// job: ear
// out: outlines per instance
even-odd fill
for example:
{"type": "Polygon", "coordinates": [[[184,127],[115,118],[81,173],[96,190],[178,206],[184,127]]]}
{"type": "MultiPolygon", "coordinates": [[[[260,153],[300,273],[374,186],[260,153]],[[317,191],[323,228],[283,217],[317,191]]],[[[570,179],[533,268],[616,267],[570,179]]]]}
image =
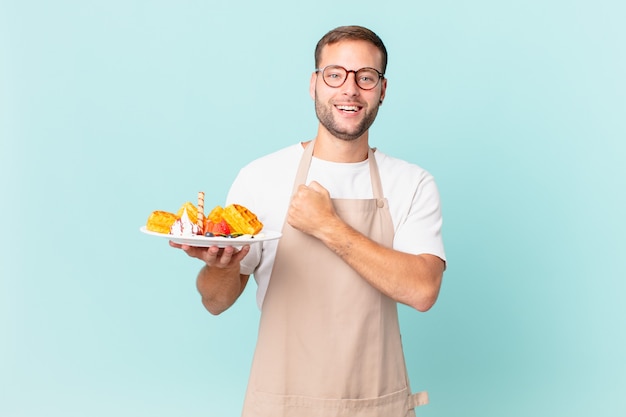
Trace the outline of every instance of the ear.
{"type": "Polygon", "coordinates": [[[311,76],[310,83],[309,92],[312,99],[315,100],[315,88],[317,80],[317,73],[314,71],[311,76]]]}
{"type": "Polygon", "coordinates": [[[384,99],[386,94],[387,84],[387,78],[382,79],[381,94],[380,98],[381,104],[384,99]]]}

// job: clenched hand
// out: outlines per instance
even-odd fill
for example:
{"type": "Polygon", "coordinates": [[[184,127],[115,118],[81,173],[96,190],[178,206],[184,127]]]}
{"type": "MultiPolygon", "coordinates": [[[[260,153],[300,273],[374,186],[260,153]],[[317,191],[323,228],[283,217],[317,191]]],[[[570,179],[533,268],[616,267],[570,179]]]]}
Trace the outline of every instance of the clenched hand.
{"type": "Polygon", "coordinates": [[[290,204],[287,215],[287,222],[293,227],[305,233],[318,237],[322,228],[329,225],[332,221],[338,219],[328,191],[318,183],[314,181],[307,185],[300,185],[293,197],[290,204]]]}

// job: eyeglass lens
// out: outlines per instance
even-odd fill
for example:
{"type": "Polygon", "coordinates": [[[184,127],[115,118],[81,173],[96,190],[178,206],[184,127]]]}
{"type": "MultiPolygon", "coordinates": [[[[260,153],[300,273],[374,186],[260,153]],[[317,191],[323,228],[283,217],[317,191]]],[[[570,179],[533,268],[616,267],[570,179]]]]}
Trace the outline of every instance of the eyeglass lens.
{"type": "Polygon", "coordinates": [[[340,66],[332,65],[324,68],[323,71],[323,79],[328,86],[336,88],[342,86],[346,81],[349,72],[354,72],[357,85],[362,89],[367,90],[373,89],[378,84],[380,77],[379,73],[374,68],[363,68],[356,71],[349,71],[340,66]]]}

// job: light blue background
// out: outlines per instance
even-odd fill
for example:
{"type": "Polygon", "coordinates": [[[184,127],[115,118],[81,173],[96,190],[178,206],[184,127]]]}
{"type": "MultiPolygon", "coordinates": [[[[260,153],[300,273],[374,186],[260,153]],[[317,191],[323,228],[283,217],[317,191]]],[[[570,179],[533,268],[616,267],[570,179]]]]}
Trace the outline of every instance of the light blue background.
{"type": "Polygon", "coordinates": [[[199,263],[138,230],[153,209],[172,211],[204,189],[208,206],[222,203],[231,180],[243,162],[316,134],[316,121],[308,87],[315,43],[325,31],[342,24],[362,24],[375,30],[386,43],[390,56],[388,97],[371,132],[372,144],[391,154],[419,164],[435,175],[442,194],[449,265],[438,304],[426,314],[400,308],[405,347],[413,389],[428,389],[432,403],[417,410],[420,416],[626,416],[625,302],[626,74],[626,4],[621,0],[423,1],[298,2],[294,1],[18,1],[0,0],[0,168],[2,236],[0,249],[0,416],[239,416],[255,339],[258,316],[251,284],[237,305],[217,319],[204,311],[194,286],[199,263]]]}

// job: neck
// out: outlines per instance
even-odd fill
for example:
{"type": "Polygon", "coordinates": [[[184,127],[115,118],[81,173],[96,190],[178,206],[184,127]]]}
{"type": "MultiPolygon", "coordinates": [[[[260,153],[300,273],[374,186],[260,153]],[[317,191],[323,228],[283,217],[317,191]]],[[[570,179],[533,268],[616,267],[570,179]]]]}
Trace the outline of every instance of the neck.
{"type": "Polygon", "coordinates": [[[315,146],[313,154],[316,158],[326,160],[331,162],[348,163],[360,162],[366,160],[368,156],[369,145],[367,132],[362,136],[353,140],[345,140],[339,139],[331,135],[326,135],[319,132],[315,139],[315,146]]]}

